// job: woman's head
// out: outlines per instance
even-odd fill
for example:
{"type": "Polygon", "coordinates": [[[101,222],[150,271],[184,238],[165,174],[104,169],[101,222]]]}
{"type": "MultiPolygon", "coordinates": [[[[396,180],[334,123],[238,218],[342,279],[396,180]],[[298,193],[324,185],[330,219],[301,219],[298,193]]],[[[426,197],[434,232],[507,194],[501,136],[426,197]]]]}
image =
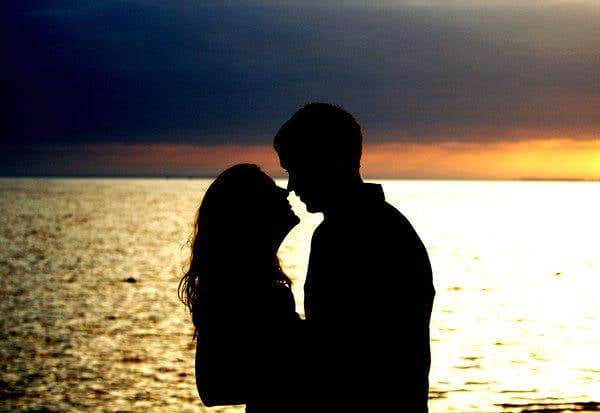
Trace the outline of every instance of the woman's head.
{"type": "Polygon", "coordinates": [[[207,189],[197,213],[189,269],[182,279],[179,288],[183,287],[184,296],[181,300],[193,311],[193,307],[198,298],[198,287],[210,279],[210,284],[229,285],[234,288],[242,284],[251,285],[278,276],[285,282],[290,282],[279,270],[276,253],[281,242],[287,234],[299,221],[298,217],[294,214],[287,200],[287,191],[277,186],[274,181],[254,164],[238,164],[227,169],[220,174],[207,189]]]}
{"type": "Polygon", "coordinates": [[[233,247],[243,254],[250,248],[274,248],[274,253],[290,229],[298,223],[298,219],[292,210],[287,199],[287,191],[277,186],[274,181],[257,166],[252,164],[237,164],[223,171],[210,186],[206,192],[199,209],[196,224],[196,235],[202,232],[204,236],[210,237],[210,247],[226,247],[231,254],[233,247]]]}

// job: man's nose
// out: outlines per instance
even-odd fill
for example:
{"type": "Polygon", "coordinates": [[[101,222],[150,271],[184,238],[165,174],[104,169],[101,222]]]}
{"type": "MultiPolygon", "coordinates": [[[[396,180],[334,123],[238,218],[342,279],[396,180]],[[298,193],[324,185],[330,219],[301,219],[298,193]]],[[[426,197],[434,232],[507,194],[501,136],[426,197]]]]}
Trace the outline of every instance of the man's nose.
{"type": "Polygon", "coordinates": [[[287,190],[288,194],[294,191],[295,191],[295,181],[291,175],[289,175],[288,178],[287,186],[287,190]]]}

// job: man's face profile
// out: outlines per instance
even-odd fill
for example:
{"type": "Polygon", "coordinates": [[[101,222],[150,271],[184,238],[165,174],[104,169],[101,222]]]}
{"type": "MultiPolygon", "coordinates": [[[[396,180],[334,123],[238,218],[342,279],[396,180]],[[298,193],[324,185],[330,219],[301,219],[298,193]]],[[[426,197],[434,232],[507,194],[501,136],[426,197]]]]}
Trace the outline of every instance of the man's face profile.
{"type": "Polygon", "coordinates": [[[325,182],[329,180],[325,169],[313,164],[307,163],[296,163],[284,166],[288,174],[288,184],[287,188],[289,192],[294,192],[306,206],[308,212],[322,212],[327,202],[327,188],[325,182]]]}
{"type": "Polygon", "coordinates": [[[362,145],[362,134],[360,126],[350,114],[341,108],[331,104],[315,102],[302,107],[280,128],[274,138],[274,147],[279,157],[281,166],[288,172],[288,192],[292,191],[305,203],[308,212],[325,212],[335,207],[346,188],[361,180],[358,171],[362,145]]]}

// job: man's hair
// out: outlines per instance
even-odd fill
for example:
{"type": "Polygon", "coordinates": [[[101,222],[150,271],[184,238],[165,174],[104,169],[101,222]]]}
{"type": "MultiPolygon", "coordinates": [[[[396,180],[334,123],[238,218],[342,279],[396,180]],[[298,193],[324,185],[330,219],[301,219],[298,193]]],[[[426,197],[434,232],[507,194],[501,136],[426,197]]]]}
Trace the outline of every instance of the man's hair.
{"type": "Polygon", "coordinates": [[[284,166],[300,159],[300,162],[313,161],[335,165],[354,170],[359,170],[362,147],[362,132],[360,126],[354,117],[340,106],[327,103],[314,102],[306,105],[297,111],[280,129],[275,136],[273,144],[284,166]]]}

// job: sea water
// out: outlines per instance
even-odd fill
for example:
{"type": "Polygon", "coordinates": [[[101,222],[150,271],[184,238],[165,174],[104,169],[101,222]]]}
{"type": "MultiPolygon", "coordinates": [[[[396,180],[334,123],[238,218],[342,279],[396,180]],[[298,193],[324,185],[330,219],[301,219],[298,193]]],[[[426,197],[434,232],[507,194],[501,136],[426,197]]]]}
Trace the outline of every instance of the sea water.
{"type": "MultiPolygon", "coordinates": [[[[193,329],[189,315],[177,297],[177,287],[184,270],[196,211],[210,180],[198,179],[15,179],[0,179],[0,410],[189,411],[243,411],[243,406],[203,409],[195,387],[193,329]]],[[[387,200],[407,216],[427,247],[432,263],[436,294],[431,324],[432,363],[430,375],[430,412],[513,412],[537,409],[597,409],[600,396],[600,182],[406,181],[382,181],[387,200]]],[[[283,267],[293,280],[298,310],[302,314],[304,280],[312,232],[321,219],[321,214],[309,214],[294,196],[291,203],[303,222],[289,234],[280,251],[283,267]]],[[[396,291],[399,300],[411,291],[396,291]]],[[[389,411],[402,411],[401,401],[389,411]]],[[[348,299],[348,314],[354,309],[348,299]]]]}

